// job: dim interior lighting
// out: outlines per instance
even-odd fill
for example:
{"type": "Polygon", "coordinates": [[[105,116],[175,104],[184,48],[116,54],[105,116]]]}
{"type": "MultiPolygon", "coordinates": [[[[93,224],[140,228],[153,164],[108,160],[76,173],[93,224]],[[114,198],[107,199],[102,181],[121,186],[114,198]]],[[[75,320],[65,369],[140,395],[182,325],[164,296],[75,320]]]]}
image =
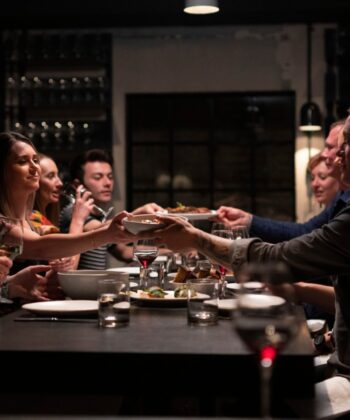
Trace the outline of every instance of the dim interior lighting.
{"type": "Polygon", "coordinates": [[[301,131],[309,133],[322,130],[321,121],[321,113],[319,109],[318,105],[312,102],[312,70],[311,66],[312,54],[312,41],[311,43],[312,28],[310,24],[308,24],[307,29],[307,102],[302,106],[300,114],[300,124],[299,128],[301,131]]]}
{"type": "Polygon", "coordinates": [[[209,14],[216,13],[219,11],[218,2],[217,0],[186,0],[185,3],[184,13],[195,14],[209,14]]]}

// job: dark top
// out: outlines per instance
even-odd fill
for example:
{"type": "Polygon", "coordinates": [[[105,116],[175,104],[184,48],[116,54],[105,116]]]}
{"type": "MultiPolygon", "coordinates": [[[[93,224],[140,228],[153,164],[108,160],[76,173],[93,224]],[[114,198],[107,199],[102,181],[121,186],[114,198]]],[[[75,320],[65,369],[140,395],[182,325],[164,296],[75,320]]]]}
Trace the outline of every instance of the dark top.
{"type": "Polygon", "coordinates": [[[350,226],[350,203],[335,218],[321,228],[310,233],[285,242],[274,244],[264,243],[256,239],[243,239],[232,244],[232,266],[234,271],[238,271],[243,263],[250,261],[262,262],[271,260],[282,261],[288,265],[296,281],[303,280],[314,280],[327,275],[335,275],[332,278],[335,289],[336,301],[336,312],[334,329],[336,346],[336,350],[332,355],[329,362],[337,374],[350,378],[350,254],[350,244],[349,240],[350,226]]]}
{"type": "Polygon", "coordinates": [[[250,231],[250,237],[257,237],[267,242],[276,243],[291,239],[311,232],[315,229],[319,228],[326,224],[343,208],[350,199],[350,190],[346,190],[342,192],[339,192],[333,200],[331,204],[318,215],[303,223],[298,223],[277,221],[253,215],[250,231]]]}

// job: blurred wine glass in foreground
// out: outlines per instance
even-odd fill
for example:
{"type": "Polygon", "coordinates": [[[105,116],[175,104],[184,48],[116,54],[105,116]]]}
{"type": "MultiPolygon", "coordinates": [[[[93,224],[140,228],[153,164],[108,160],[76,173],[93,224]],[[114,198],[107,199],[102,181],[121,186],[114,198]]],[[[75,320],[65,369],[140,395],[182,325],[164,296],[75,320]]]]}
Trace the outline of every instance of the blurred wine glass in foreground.
{"type": "Polygon", "coordinates": [[[270,388],[271,377],[275,359],[278,354],[297,333],[299,326],[299,320],[293,303],[294,299],[294,288],[290,281],[290,275],[286,267],[280,263],[269,264],[251,264],[242,269],[238,277],[240,285],[237,301],[237,309],[234,314],[234,328],[247,347],[255,353],[259,360],[260,376],[260,392],[261,412],[262,418],[270,418],[271,414],[270,405],[271,401],[270,388]]]}
{"type": "Polygon", "coordinates": [[[6,256],[13,260],[22,253],[23,247],[23,222],[19,219],[11,218],[3,216],[0,216],[0,256],[6,256]]]}

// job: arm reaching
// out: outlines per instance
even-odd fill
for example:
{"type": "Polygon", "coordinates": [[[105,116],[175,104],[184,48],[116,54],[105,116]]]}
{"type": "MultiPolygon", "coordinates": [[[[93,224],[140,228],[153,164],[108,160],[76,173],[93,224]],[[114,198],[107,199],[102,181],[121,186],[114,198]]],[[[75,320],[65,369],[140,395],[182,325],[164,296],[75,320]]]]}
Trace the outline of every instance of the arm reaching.
{"type": "Polygon", "coordinates": [[[26,259],[36,258],[45,259],[52,259],[75,255],[90,249],[92,249],[106,243],[129,243],[135,241],[135,235],[127,232],[121,222],[128,214],[127,212],[121,212],[115,216],[112,220],[104,224],[98,229],[88,232],[77,234],[53,234],[45,236],[40,236],[27,228],[24,229],[24,244],[22,257],[26,259]]]}
{"type": "Polygon", "coordinates": [[[227,225],[232,227],[237,226],[246,226],[249,230],[252,220],[252,214],[236,208],[230,207],[221,206],[217,211],[217,220],[227,225]]]}

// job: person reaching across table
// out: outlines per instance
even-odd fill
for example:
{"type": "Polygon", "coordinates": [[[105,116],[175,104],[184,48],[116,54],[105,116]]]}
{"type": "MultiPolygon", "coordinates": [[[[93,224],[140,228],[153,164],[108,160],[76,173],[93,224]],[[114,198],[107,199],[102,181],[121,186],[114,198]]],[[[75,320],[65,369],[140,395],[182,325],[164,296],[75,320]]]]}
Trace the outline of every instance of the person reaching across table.
{"type": "MultiPolygon", "coordinates": [[[[339,192],[331,203],[321,213],[304,223],[297,223],[273,220],[257,216],[243,210],[236,208],[223,206],[218,209],[218,220],[228,225],[232,226],[239,225],[248,227],[250,231],[250,236],[257,237],[269,242],[275,243],[291,239],[309,232],[321,227],[335,216],[339,210],[345,206],[347,201],[350,200],[350,191],[349,187],[339,186],[344,190],[339,192]]],[[[344,125],[344,121],[342,120],[333,124],[326,139],[324,149],[321,154],[328,168],[333,168],[333,164],[338,148],[337,142],[339,133],[344,125]]],[[[330,171],[329,176],[333,176],[330,171]]]]}
{"type": "MultiPolygon", "coordinates": [[[[313,280],[326,275],[334,275],[333,279],[335,294],[335,314],[336,318],[334,330],[335,350],[328,362],[328,369],[329,378],[316,385],[316,410],[316,417],[321,418],[335,414],[350,413],[350,320],[350,244],[349,240],[350,224],[350,204],[347,204],[327,225],[308,234],[277,244],[266,243],[257,238],[245,239],[238,241],[232,241],[212,235],[195,228],[188,222],[178,218],[161,218],[164,222],[169,223],[167,227],[154,233],[159,243],[164,243],[176,252],[185,249],[195,249],[221,264],[231,268],[237,273],[246,262],[262,262],[276,261],[283,262],[288,266],[295,281],[307,279],[313,280]]],[[[341,145],[333,165],[339,168],[339,182],[348,188],[350,187],[350,117],[348,117],[339,138],[341,145]]],[[[302,414],[307,415],[305,411],[308,407],[305,403],[301,408],[302,414]]]]}
{"type": "MultiPolygon", "coordinates": [[[[110,207],[114,188],[113,159],[111,155],[105,151],[100,149],[91,149],[76,156],[71,163],[71,168],[70,168],[72,184],[76,186],[82,184],[86,190],[83,195],[88,194],[93,198],[95,204],[100,208],[105,211],[110,207]]],[[[126,262],[131,262],[133,259],[133,247],[123,243],[112,243],[99,246],[81,254],[79,265],[80,269],[107,269],[107,255],[108,253],[117,259],[126,262]]],[[[83,231],[91,231],[100,228],[103,222],[105,215],[93,208],[84,224],[83,231]]],[[[60,225],[62,232],[68,231],[68,227],[71,223],[72,217],[72,203],[62,210],[60,220],[60,225]]],[[[134,210],[132,214],[154,213],[158,211],[163,211],[163,208],[154,203],[148,203],[134,210]]]]}
{"type": "Polygon", "coordinates": [[[111,220],[94,231],[77,234],[61,234],[57,233],[41,236],[33,231],[29,219],[35,194],[39,187],[40,169],[38,154],[30,140],[24,136],[17,133],[0,133],[0,214],[22,220],[24,228],[23,241],[23,251],[21,258],[51,259],[71,256],[106,243],[129,243],[134,241],[135,236],[126,231],[121,221],[129,213],[123,212],[119,213],[111,220]]]}

